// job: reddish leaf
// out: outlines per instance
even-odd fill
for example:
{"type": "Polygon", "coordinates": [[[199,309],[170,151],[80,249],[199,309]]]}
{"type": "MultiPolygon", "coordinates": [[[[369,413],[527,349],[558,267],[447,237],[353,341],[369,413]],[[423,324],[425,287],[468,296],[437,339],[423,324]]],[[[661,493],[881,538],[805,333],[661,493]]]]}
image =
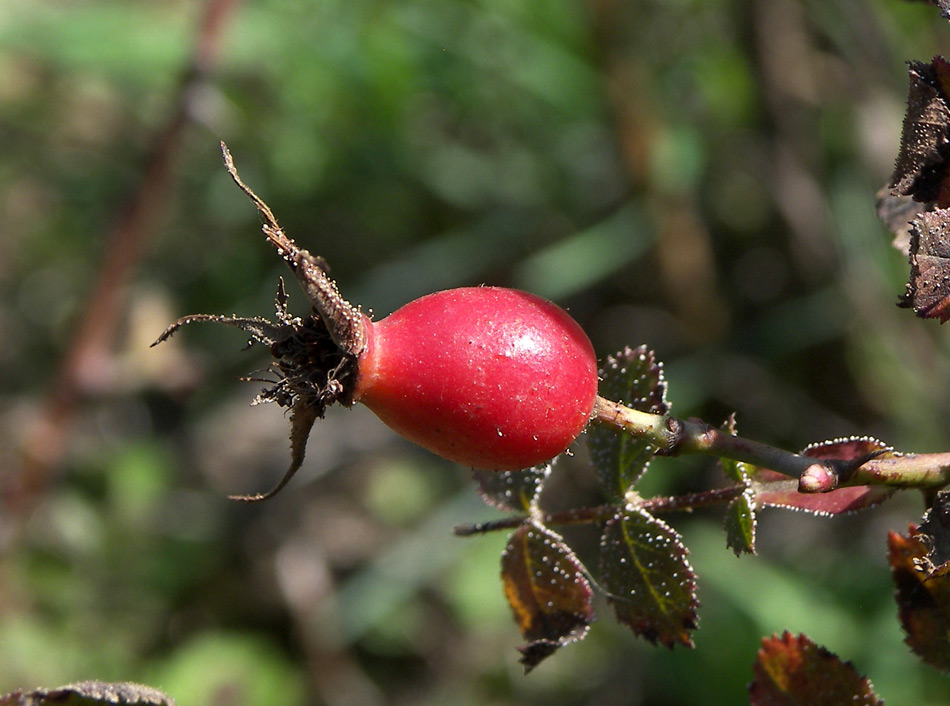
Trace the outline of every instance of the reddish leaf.
{"type": "Polygon", "coordinates": [[[860,706],[883,706],[883,701],[875,693],[868,679],[859,675],[850,662],[843,662],[835,655],[802,635],[796,637],[786,632],[782,635],[763,640],[763,646],[753,667],[754,679],[749,688],[751,706],[839,706],[843,704],[856,704],[860,706]]]}
{"type": "Polygon", "coordinates": [[[945,491],[939,494],[944,497],[924,516],[924,522],[919,528],[911,525],[907,537],[891,532],[888,538],[889,560],[896,589],[895,596],[898,603],[900,620],[906,633],[906,642],[923,661],[943,671],[950,671],[950,564],[947,560],[947,496],[945,491]]]}
{"type": "MultiPolygon", "coordinates": [[[[758,506],[776,507],[807,512],[821,516],[828,516],[853,512],[881,504],[897,490],[893,487],[881,485],[845,487],[825,493],[799,493],[797,479],[765,469],[756,469],[753,486],[758,506]]],[[[826,441],[811,445],[802,451],[802,455],[821,460],[856,461],[879,452],[888,452],[891,448],[879,440],[868,437],[851,437],[826,441]]]]}
{"type": "Polygon", "coordinates": [[[897,195],[908,195],[922,203],[936,202],[939,207],[950,206],[950,193],[947,182],[950,141],[950,109],[947,101],[950,66],[942,57],[935,57],[931,63],[910,62],[909,75],[910,83],[900,149],[891,182],[892,192],[897,195]]]}
{"type": "Polygon", "coordinates": [[[473,470],[473,475],[479,486],[479,492],[487,503],[500,509],[516,512],[528,512],[536,502],[545,481],[550,474],[552,467],[550,462],[544,465],[517,471],[503,471],[473,470]]]}
{"type": "Polygon", "coordinates": [[[891,450],[887,444],[875,438],[865,436],[840,438],[811,444],[802,451],[802,455],[821,460],[835,460],[852,461],[891,450]]]}
{"type": "Polygon", "coordinates": [[[756,511],[755,504],[755,495],[751,488],[747,488],[744,492],[729,503],[724,522],[727,538],[727,546],[733,550],[737,556],[743,553],[755,554],[756,511]]]}
{"type": "Polygon", "coordinates": [[[911,223],[910,230],[909,257],[911,270],[905,291],[899,302],[900,306],[913,309],[920,318],[938,318],[944,324],[950,317],[950,212],[946,208],[935,211],[921,214],[911,223]]]}
{"type": "MultiPolygon", "coordinates": [[[[614,356],[608,356],[600,373],[601,378],[600,395],[637,410],[657,414],[665,414],[670,410],[666,398],[666,382],[663,375],[662,364],[655,359],[654,353],[644,346],[634,349],[626,348],[614,356]]],[[[592,460],[602,484],[609,496],[615,499],[622,499],[626,493],[639,479],[645,471],[656,450],[645,441],[608,427],[594,424],[589,430],[588,439],[592,460]]]]}
{"type": "Polygon", "coordinates": [[[686,558],[688,551],[675,531],[643,510],[628,508],[624,513],[613,518],[606,524],[601,541],[601,559],[602,579],[618,620],[650,641],[671,648],[676,644],[692,647],[691,631],[697,627],[696,576],[686,558]]]}
{"type": "Polygon", "coordinates": [[[521,633],[528,642],[519,648],[523,655],[521,661],[527,672],[559,648],[583,638],[595,616],[591,605],[592,591],[581,563],[555,532],[528,522],[513,533],[502,556],[502,577],[504,590],[521,633]]]}

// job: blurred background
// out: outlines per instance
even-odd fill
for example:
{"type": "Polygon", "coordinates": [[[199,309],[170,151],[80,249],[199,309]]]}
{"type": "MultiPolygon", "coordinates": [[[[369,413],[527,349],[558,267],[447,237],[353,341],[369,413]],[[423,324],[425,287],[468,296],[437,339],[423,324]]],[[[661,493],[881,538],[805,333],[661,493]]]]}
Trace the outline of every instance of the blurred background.
{"type": "MultiPolygon", "coordinates": [[[[249,407],[260,385],[236,380],[267,365],[268,354],[225,327],[192,327],[157,349],[147,347],[169,322],[192,312],[271,316],[277,277],[288,273],[260,235],[257,213],[222,169],[217,140],[227,140],[244,180],[268,202],[291,237],[328,260],[346,295],[379,318],[416,296],[441,288],[487,283],[528,289],[566,306],[590,334],[599,355],[647,342],[665,363],[674,413],[718,423],[735,411],[741,434],[791,449],[840,435],[873,434],[904,451],[950,450],[950,332],[894,306],[909,268],[874,215],[875,192],[888,181],[899,141],[908,59],[926,60],[950,46],[948,25],[928,3],[891,0],[408,0],[0,1],[0,692],[89,678],[142,681],[168,691],[181,705],[596,704],[742,704],[760,638],[784,630],[802,632],[855,664],[890,704],[946,704],[946,680],[918,663],[902,643],[885,556],[885,534],[918,519],[924,504],[911,492],[863,515],[829,520],[771,510],[759,519],[759,557],[736,557],[725,547],[720,508],[666,519],[683,534],[699,577],[701,608],[695,650],[654,648],[615,624],[602,597],[591,633],[523,678],[515,648],[520,642],[497,576],[505,535],[453,538],[451,526],[497,516],[478,497],[467,471],[399,440],[363,408],[334,409],[313,429],[305,467],[279,497],[261,506],[238,505],[224,495],[269,489],[289,463],[287,419],[279,407],[249,407]]],[[[724,483],[710,459],[657,461],[642,484],[644,494],[687,492],[724,483]]],[[[543,502],[552,508],[601,502],[581,443],[559,464],[543,502]]],[[[567,539],[596,570],[596,530],[571,529],[567,539]]],[[[304,314],[303,297],[290,282],[291,308],[304,314]]]]}

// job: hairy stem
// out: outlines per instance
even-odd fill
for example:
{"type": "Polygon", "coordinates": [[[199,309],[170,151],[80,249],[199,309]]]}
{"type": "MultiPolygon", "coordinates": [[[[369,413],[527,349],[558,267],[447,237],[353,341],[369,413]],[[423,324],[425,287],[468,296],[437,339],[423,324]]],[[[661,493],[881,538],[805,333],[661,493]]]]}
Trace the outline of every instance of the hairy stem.
{"type": "Polygon", "coordinates": [[[909,488],[935,488],[950,484],[950,452],[927,454],[886,454],[861,460],[857,466],[850,461],[820,460],[729,434],[698,419],[681,420],[671,416],[641,412],[598,396],[594,410],[594,421],[646,440],[659,449],[660,455],[701,454],[736,460],[799,478],[809,469],[823,468],[832,474],[833,483],[813,484],[813,472],[806,474],[800,490],[804,492],[827,492],[838,487],[862,485],[886,485],[909,488]]]}
{"type": "MultiPolygon", "coordinates": [[[[664,512],[687,511],[702,507],[728,503],[743,492],[743,488],[739,486],[703,491],[676,496],[665,496],[635,501],[635,506],[654,514],[660,514],[664,512]]],[[[614,517],[625,509],[623,505],[608,504],[592,507],[585,507],[544,514],[538,519],[544,525],[590,524],[604,522],[614,517]]],[[[459,525],[453,528],[453,533],[458,536],[467,536],[508,529],[514,529],[533,518],[528,515],[518,515],[485,522],[459,525]]]]}

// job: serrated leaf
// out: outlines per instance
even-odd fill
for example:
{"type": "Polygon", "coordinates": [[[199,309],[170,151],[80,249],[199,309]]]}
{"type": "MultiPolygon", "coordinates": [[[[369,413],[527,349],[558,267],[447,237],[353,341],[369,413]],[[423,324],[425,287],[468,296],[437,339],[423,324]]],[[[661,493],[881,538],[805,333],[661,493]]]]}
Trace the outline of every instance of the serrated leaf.
{"type": "MultiPolygon", "coordinates": [[[[950,211],[944,208],[932,212],[922,213],[911,222],[909,232],[909,252],[910,274],[905,290],[899,301],[900,306],[913,309],[919,318],[938,318],[942,324],[950,318],[950,211]]],[[[950,193],[950,179],[946,187],[950,193]]]]}
{"type": "Polygon", "coordinates": [[[753,667],[754,678],[749,687],[751,706],[839,706],[843,704],[855,704],[859,706],[883,706],[884,702],[874,692],[869,680],[859,674],[851,663],[843,661],[825,648],[817,645],[804,635],[794,636],[787,632],[780,636],[763,639],[763,646],[753,667]]]}
{"type": "Polygon", "coordinates": [[[950,64],[940,57],[935,57],[930,64],[914,61],[909,63],[909,87],[900,148],[891,182],[892,192],[897,195],[913,196],[916,201],[923,203],[935,202],[941,207],[947,207],[947,185],[948,165],[945,145],[950,135],[950,105],[947,98],[947,87],[950,76],[950,64]]]}
{"type": "Polygon", "coordinates": [[[925,662],[945,672],[950,671],[950,563],[946,558],[946,537],[947,531],[945,514],[947,499],[941,501],[942,508],[934,507],[925,514],[923,523],[919,528],[911,525],[907,537],[891,532],[888,537],[888,556],[895,585],[895,598],[898,604],[900,620],[906,634],[905,642],[925,662]]]}
{"type": "MultiPolygon", "coordinates": [[[[830,516],[854,512],[879,505],[896,492],[896,488],[883,485],[855,486],[846,487],[825,493],[799,493],[797,479],[766,469],[756,469],[753,478],[753,486],[757,505],[807,512],[820,516],[830,516]]],[[[877,453],[890,453],[890,447],[879,440],[869,437],[849,437],[830,440],[811,445],[802,451],[802,455],[821,460],[856,461],[877,453]]]]}
{"type": "MultiPolygon", "coordinates": [[[[600,392],[601,396],[640,411],[657,414],[669,413],[669,405],[666,400],[666,385],[661,364],[645,345],[634,349],[627,348],[613,356],[608,356],[600,372],[601,379],[600,392]]],[[[594,424],[589,430],[588,439],[592,460],[600,480],[608,495],[619,501],[644,473],[656,450],[645,441],[608,427],[594,424]]]]}
{"type": "Polygon", "coordinates": [[[559,535],[549,529],[527,522],[512,534],[502,556],[502,578],[505,594],[512,609],[516,624],[527,643],[519,648],[522,653],[521,661],[527,673],[559,648],[583,638],[595,616],[592,605],[592,591],[583,566],[559,535]]]}
{"type": "Polygon", "coordinates": [[[487,503],[499,509],[517,512],[528,512],[536,503],[544,483],[553,468],[550,462],[536,467],[515,471],[503,471],[473,470],[473,476],[478,484],[479,492],[487,503]]]}
{"type": "Polygon", "coordinates": [[[742,494],[730,502],[727,508],[724,524],[727,537],[727,546],[732,549],[737,556],[743,553],[755,554],[756,513],[754,492],[748,487],[742,494]]]}
{"type": "Polygon", "coordinates": [[[601,562],[602,580],[618,620],[649,641],[671,648],[677,644],[693,647],[691,632],[698,624],[695,574],[686,558],[688,552],[677,533],[660,520],[637,508],[627,508],[624,512],[607,522],[601,540],[601,562]]]}
{"type": "Polygon", "coordinates": [[[68,706],[103,706],[107,705],[152,706],[177,706],[172,698],[160,691],[151,687],[130,682],[110,683],[95,681],[86,681],[49,689],[37,689],[26,692],[21,690],[0,697],[0,706],[68,706]]]}

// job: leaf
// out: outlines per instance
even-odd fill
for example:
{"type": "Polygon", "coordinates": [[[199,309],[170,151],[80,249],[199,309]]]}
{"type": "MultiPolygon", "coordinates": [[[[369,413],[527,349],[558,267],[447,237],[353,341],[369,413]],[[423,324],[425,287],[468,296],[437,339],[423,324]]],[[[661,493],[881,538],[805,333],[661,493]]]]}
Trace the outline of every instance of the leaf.
{"type": "Polygon", "coordinates": [[[164,693],[151,687],[130,682],[108,683],[97,681],[85,681],[51,689],[37,689],[27,692],[20,690],[0,697],[0,706],[73,706],[128,705],[151,706],[176,706],[176,702],[164,693]]]}
{"type": "Polygon", "coordinates": [[[923,203],[935,202],[942,208],[950,205],[950,192],[947,181],[950,150],[950,109],[947,98],[947,87],[950,82],[950,64],[940,57],[935,57],[930,64],[915,61],[909,63],[909,88],[900,148],[891,182],[892,193],[896,195],[912,196],[914,200],[923,203]]]}
{"type": "MultiPolygon", "coordinates": [[[[829,516],[854,512],[879,505],[896,492],[896,488],[884,485],[850,486],[824,493],[799,493],[797,479],[766,469],[757,469],[753,478],[753,485],[757,505],[808,512],[820,516],[829,516]]],[[[821,460],[857,461],[877,454],[890,452],[890,447],[879,440],[869,437],[849,437],[826,441],[811,445],[802,451],[802,455],[821,460]]]]}
{"type": "Polygon", "coordinates": [[[691,632],[698,623],[695,573],[686,559],[688,552],[677,533],[664,523],[641,509],[629,507],[607,523],[601,539],[601,563],[602,579],[618,620],[651,642],[671,648],[676,644],[693,647],[691,632]]]}
{"type": "Polygon", "coordinates": [[[751,706],[839,706],[843,704],[855,704],[861,706],[883,706],[884,702],[874,692],[870,680],[859,675],[851,662],[845,662],[823,647],[817,645],[804,635],[794,636],[786,631],[781,637],[775,636],[763,640],[763,646],[753,667],[754,678],[749,687],[751,706]]]}
{"type": "Polygon", "coordinates": [[[920,527],[910,526],[907,537],[891,532],[888,537],[888,556],[895,585],[895,597],[898,604],[900,620],[906,634],[905,642],[923,661],[945,672],[950,671],[950,563],[947,559],[948,505],[947,491],[940,491],[937,503],[925,515],[920,527]]]}
{"type": "Polygon", "coordinates": [[[911,271],[904,293],[898,302],[901,307],[912,308],[920,318],[939,318],[942,324],[950,318],[950,211],[943,209],[921,214],[910,224],[909,258],[911,271]]]}
{"type": "MultiPolygon", "coordinates": [[[[666,384],[661,363],[656,360],[653,352],[644,345],[634,349],[627,348],[613,356],[608,356],[599,372],[601,379],[600,392],[602,396],[643,412],[665,414],[669,412],[669,405],[666,400],[666,384]]],[[[589,430],[588,439],[592,460],[603,487],[611,498],[620,500],[644,473],[656,450],[648,442],[595,423],[589,430]]]]}
{"type": "Polygon", "coordinates": [[[559,535],[548,529],[532,523],[526,523],[513,533],[502,556],[502,578],[504,590],[519,629],[527,643],[519,648],[522,653],[521,661],[527,673],[559,648],[583,638],[595,617],[592,605],[592,591],[583,566],[559,535]]]}
{"type": "Polygon", "coordinates": [[[894,235],[892,246],[906,256],[910,254],[910,224],[919,214],[930,209],[928,205],[918,203],[910,197],[892,194],[886,186],[876,194],[876,211],[878,216],[894,235]]]}
{"type": "Polygon", "coordinates": [[[939,565],[947,563],[950,559],[950,491],[943,490],[937,492],[932,507],[924,514],[919,530],[920,535],[929,537],[928,542],[930,550],[928,557],[932,564],[939,565]]]}
{"type": "Polygon", "coordinates": [[[755,500],[755,493],[748,487],[742,494],[730,502],[727,508],[724,524],[727,536],[727,546],[733,550],[737,556],[743,553],[755,554],[756,513],[755,500]]]}
{"type": "Polygon", "coordinates": [[[552,469],[551,462],[531,468],[515,471],[501,471],[473,470],[473,476],[478,484],[480,494],[487,503],[499,509],[517,512],[528,512],[535,506],[541,490],[552,469]]]}

